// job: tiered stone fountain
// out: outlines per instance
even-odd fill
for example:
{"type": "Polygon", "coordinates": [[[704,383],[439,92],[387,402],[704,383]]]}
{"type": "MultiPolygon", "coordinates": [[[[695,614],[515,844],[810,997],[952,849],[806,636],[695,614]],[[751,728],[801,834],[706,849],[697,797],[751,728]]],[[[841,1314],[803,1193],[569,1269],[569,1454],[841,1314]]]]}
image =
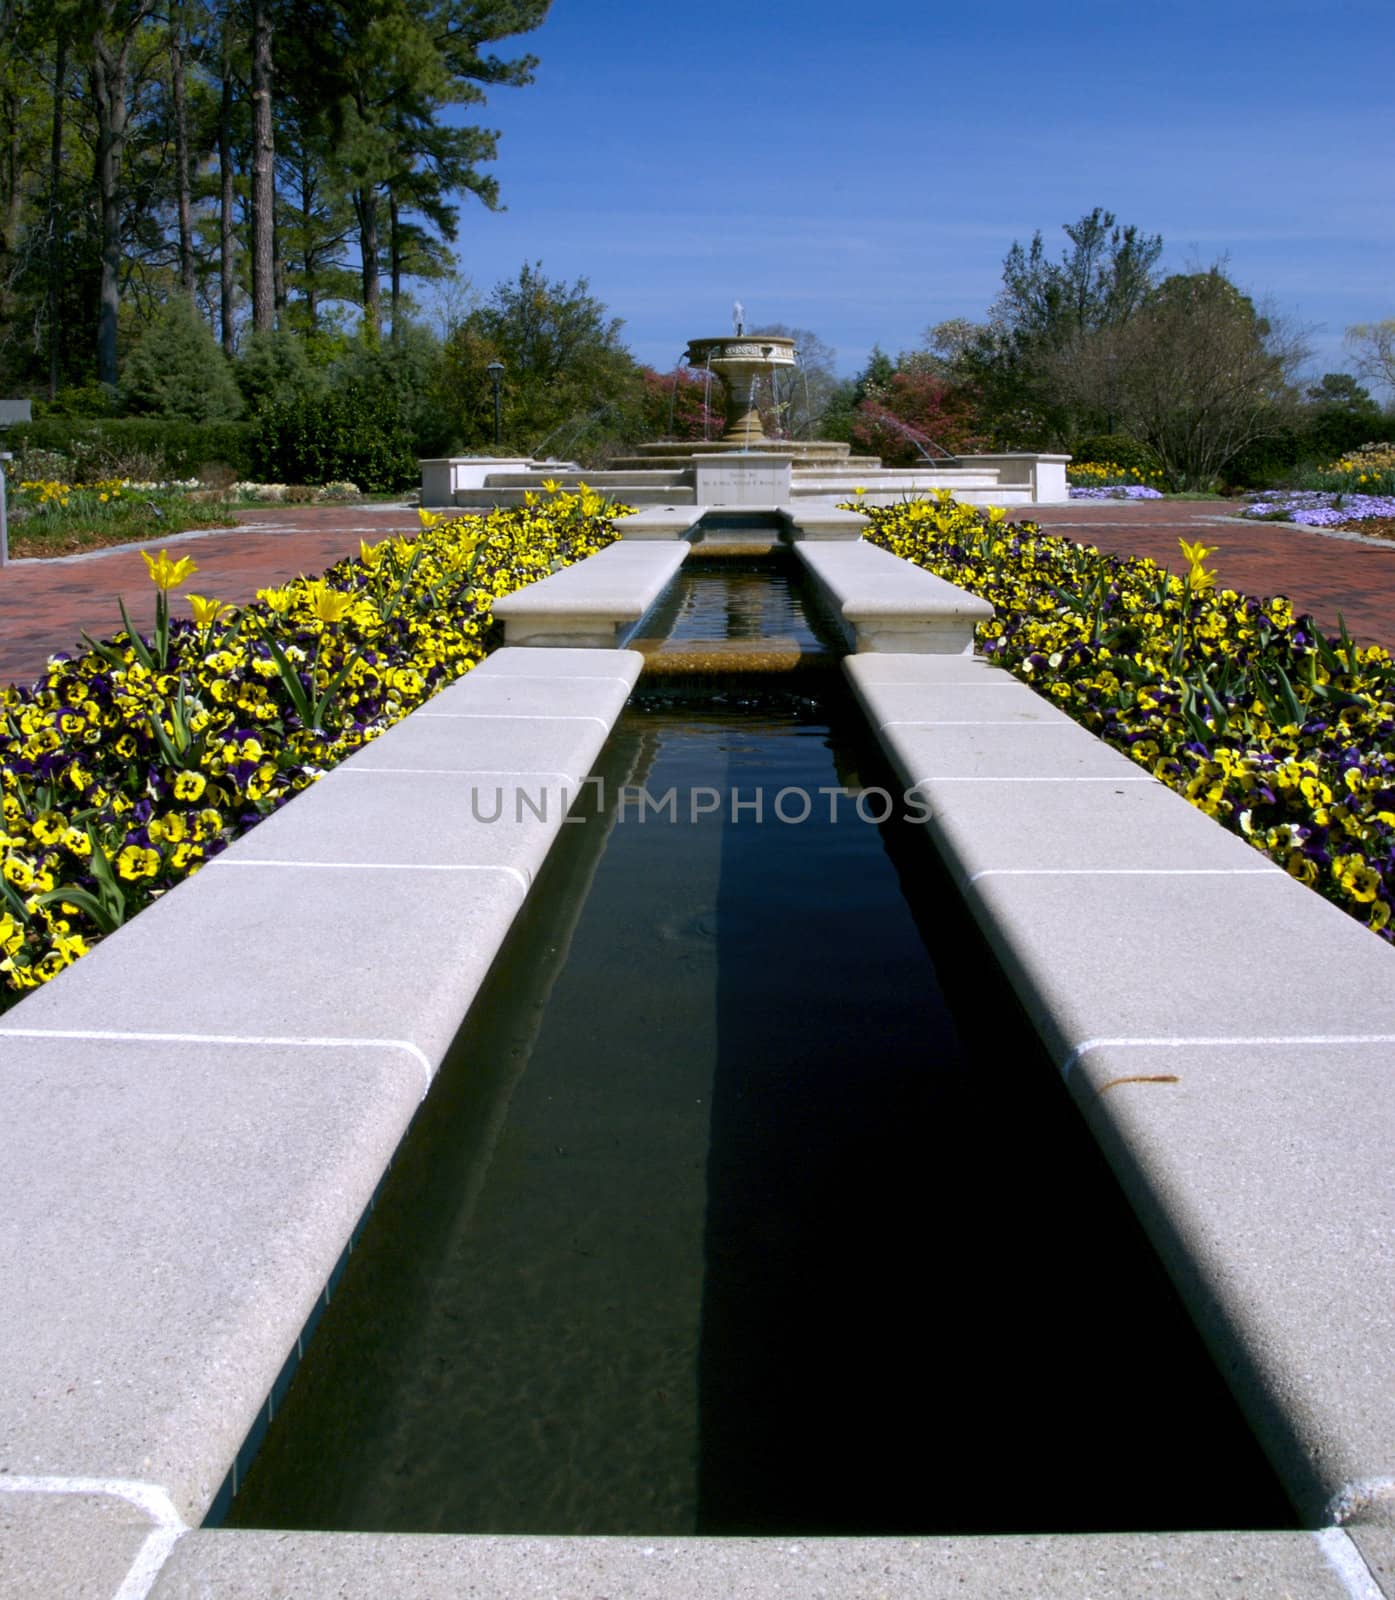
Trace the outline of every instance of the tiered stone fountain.
{"type": "Polygon", "coordinates": [[[887,470],[876,457],[855,455],[847,442],[772,438],[766,434],[755,398],[762,380],[798,365],[795,341],[785,336],[746,333],[738,302],[733,335],[691,339],[685,357],[691,367],[707,370],[718,379],[726,393],[726,427],[719,440],[662,440],[641,445],[632,454],[611,459],[601,471],[585,471],[570,463],[517,461],[480,471],[470,457],[422,462],[422,505],[476,508],[519,503],[548,479],[571,486],[580,481],[629,505],[703,509],[725,506],[772,509],[799,506],[825,511],[857,496],[862,504],[885,504],[947,488],[962,502],[1011,506],[1067,501],[1066,456],[1009,453],[887,470]]]}

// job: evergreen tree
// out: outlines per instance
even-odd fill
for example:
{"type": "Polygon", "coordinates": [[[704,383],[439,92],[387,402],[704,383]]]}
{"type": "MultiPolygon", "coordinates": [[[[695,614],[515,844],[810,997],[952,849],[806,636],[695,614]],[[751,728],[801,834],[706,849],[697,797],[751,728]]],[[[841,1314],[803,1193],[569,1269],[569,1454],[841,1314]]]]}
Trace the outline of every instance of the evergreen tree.
{"type": "Polygon", "coordinates": [[[122,396],[130,412],[197,421],[234,420],[244,407],[234,376],[214,336],[185,295],[172,294],[128,356],[122,374],[122,396]]]}

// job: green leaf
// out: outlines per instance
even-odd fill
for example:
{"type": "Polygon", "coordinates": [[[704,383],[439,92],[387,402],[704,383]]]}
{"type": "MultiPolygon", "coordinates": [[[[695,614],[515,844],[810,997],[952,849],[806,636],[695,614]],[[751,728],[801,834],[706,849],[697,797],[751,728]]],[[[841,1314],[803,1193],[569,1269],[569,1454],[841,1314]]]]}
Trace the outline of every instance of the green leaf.
{"type": "Polygon", "coordinates": [[[1286,721],[1301,727],[1307,719],[1299,703],[1290,680],[1282,666],[1276,662],[1274,666],[1279,682],[1283,708],[1286,714],[1286,721]]]}
{"type": "Polygon", "coordinates": [[[279,643],[272,634],[266,633],[264,639],[275,662],[282,681],[298,715],[307,727],[312,726],[314,721],[310,704],[298,674],[279,643]]]}
{"type": "Polygon", "coordinates": [[[118,914],[113,915],[112,907],[89,891],[75,885],[66,885],[35,897],[39,904],[46,905],[65,903],[73,905],[86,912],[103,934],[110,934],[124,922],[124,900],[118,914]]]}

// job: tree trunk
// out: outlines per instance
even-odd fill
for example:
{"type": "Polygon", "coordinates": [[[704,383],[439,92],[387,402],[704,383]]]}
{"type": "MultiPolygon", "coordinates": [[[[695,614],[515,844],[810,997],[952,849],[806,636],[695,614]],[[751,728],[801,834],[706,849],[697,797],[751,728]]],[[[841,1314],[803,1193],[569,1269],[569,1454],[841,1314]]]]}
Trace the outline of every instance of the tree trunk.
{"type": "Polygon", "coordinates": [[[231,125],[233,106],[233,90],[229,23],[225,22],[221,57],[221,92],[218,125],[218,149],[220,173],[220,328],[222,348],[230,359],[235,355],[235,265],[236,237],[234,211],[234,182],[231,125]]]}
{"type": "Polygon", "coordinates": [[[259,332],[270,332],[275,326],[274,228],[275,224],[274,140],[272,112],[273,72],[272,43],[274,26],[268,0],[252,0],[253,39],[252,66],[253,135],[252,204],[253,234],[253,328],[259,332]]]}
{"type": "Polygon", "coordinates": [[[169,40],[172,100],[174,121],[178,243],[181,287],[192,302],[195,292],[195,261],[193,247],[189,145],[184,53],[185,31],[183,0],[174,0],[170,8],[170,33],[169,40]]]}
{"type": "Polygon", "coordinates": [[[93,21],[91,82],[97,118],[94,170],[99,209],[100,266],[97,335],[97,374],[99,383],[114,388],[118,377],[117,350],[117,324],[121,287],[121,167],[129,116],[129,56],[140,28],[152,9],[154,0],[139,0],[113,28],[117,0],[103,0],[93,21]]]}
{"type": "Polygon", "coordinates": [[[56,398],[60,382],[62,359],[61,287],[63,272],[63,232],[60,201],[64,134],[64,96],[67,71],[67,31],[60,27],[57,33],[51,130],[48,208],[48,278],[46,295],[48,323],[48,396],[51,401],[56,398]]]}
{"type": "Polygon", "coordinates": [[[390,297],[391,337],[395,343],[400,337],[401,252],[399,224],[399,206],[395,193],[389,193],[390,240],[389,245],[390,269],[390,297]]]}
{"type": "Polygon", "coordinates": [[[0,184],[5,196],[3,217],[0,221],[0,323],[8,322],[10,313],[10,289],[11,262],[19,235],[23,208],[22,200],[20,112],[17,97],[7,96],[4,116],[10,131],[9,143],[5,153],[3,180],[0,184]]]}
{"type": "Polygon", "coordinates": [[[113,57],[102,37],[96,38],[91,80],[98,121],[94,168],[99,210],[100,267],[97,342],[97,377],[100,384],[114,387],[118,379],[117,340],[121,263],[119,197],[120,156],[125,133],[127,111],[124,50],[113,57]]]}
{"type": "Polygon", "coordinates": [[[288,303],[287,270],[281,247],[281,232],[279,228],[273,230],[273,266],[274,300],[278,323],[288,303]]]}
{"type": "Polygon", "coordinates": [[[365,331],[371,339],[378,336],[381,324],[378,213],[378,197],[375,189],[370,185],[354,190],[354,205],[359,224],[363,291],[363,307],[365,331]]]}

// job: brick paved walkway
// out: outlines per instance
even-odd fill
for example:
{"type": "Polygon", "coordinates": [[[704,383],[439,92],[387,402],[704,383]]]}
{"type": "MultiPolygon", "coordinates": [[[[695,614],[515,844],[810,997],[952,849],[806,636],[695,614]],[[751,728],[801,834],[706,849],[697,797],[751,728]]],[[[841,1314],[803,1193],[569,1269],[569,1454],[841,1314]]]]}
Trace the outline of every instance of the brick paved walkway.
{"type": "MultiPolygon", "coordinates": [[[[1395,649],[1395,543],[1341,539],[1283,524],[1246,523],[1228,518],[1219,502],[1084,502],[1041,508],[1032,514],[1044,526],[1119,554],[1148,556],[1178,571],[1184,570],[1178,537],[1219,547],[1206,564],[1216,570],[1219,584],[1262,596],[1284,594],[1334,632],[1340,611],[1354,636],[1395,649]]],[[[154,592],[138,549],[123,548],[48,561],[20,561],[0,570],[0,683],[33,681],[54,651],[77,647],[82,631],[101,637],[120,627],[115,597],[124,596],[136,626],[149,627],[154,615],[154,592]]],[[[343,556],[357,553],[359,541],[417,529],[418,521],[411,507],[270,507],[237,514],[238,527],[164,541],[173,555],[190,555],[200,568],[190,586],[195,592],[237,603],[250,599],[259,587],[279,584],[299,574],[315,575],[343,556]]]]}
{"type": "MultiPolygon", "coordinates": [[[[54,651],[75,649],[84,631],[97,638],[121,630],[117,596],[124,598],[134,624],[145,631],[154,624],[155,593],[138,547],[126,546],[57,559],[16,561],[0,570],[0,684],[33,682],[54,651]]],[[[258,588],[278,585],[301,574],[315,576],[346,555],[357,555],[360,539],[372,540],[420,528],[415,509],[393,506],[271,507],[236,513],[238,527],[177,536],[145,548],[168,549],[172,557],[191,556],[199,569],[188,585],[195,593],[235,603],[251,600],[258,588]]],[[[178,595],[171,609],[176,616],[189,614],[178,595]]]]}

